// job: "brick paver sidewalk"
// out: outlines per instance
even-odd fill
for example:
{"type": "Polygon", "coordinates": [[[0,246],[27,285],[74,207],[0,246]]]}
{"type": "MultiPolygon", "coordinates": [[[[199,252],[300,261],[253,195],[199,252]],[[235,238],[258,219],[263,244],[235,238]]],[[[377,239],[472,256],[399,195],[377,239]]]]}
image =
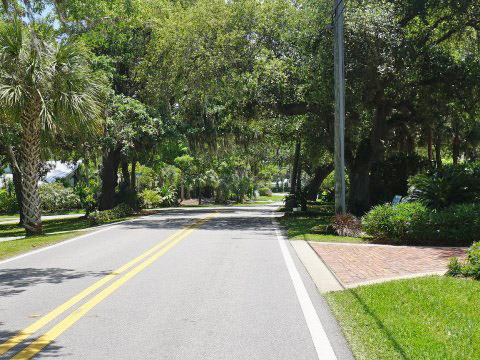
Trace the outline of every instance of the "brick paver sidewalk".
{"type": "Polygon", "coordinates": [[[345,286],[350,287],[365,282],[411,275],[437,272],[446,270],[449,259],[455,256],[463,258],[466,252],[466,248],[426,247],[417,247],[373,245],[333,244],[312,243],[311,246],[345,286]]]}

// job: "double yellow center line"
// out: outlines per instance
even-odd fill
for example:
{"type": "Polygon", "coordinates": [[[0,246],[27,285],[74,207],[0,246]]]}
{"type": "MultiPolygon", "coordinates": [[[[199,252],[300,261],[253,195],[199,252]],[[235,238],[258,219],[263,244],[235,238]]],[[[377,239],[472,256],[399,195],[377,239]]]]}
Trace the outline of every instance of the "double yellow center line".
{"type": "Polygon", "coordinates": [[[94,292],[108,282],[132,267],[150,255],[154,254],[97,294],[24,349],[15,355],[12,359],[29,359],[53,341],[70,327],[89,311],[125,283],[154,262],[196,229],[213,217],[218,215],[218,213],[212,213],[183,228],[144,253],[117,269],[100,280],[82,291],[55,309],[2,344],[0,346],[0,356],[4,354],[15,346],[19,344],[86,297],[94,292]]]}

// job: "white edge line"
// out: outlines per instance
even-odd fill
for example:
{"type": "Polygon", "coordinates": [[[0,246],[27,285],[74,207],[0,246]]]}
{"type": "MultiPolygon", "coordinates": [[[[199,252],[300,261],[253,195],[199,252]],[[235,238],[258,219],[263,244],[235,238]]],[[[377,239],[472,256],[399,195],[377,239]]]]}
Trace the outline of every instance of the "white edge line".
{"type": "Polygon", "coordinates": [[[275,214],[272,213],[272,222],[275,227],[275,233],[290,276],[305,319],[311,336],[319,359],[324,360],[336,360],[337,358],[335,354],[321,322],[306,289],[299,273],[294,263],[285,241],[275,221],[275,214]]]}
{"type": "MultiPolygon", "coordinates": [[[[143,216],[138,218],[126,220],[121,221],[109,226],[103,228],[99,230],[82,235],[48,246],[42,248],[37,250],[32,251],[1,261],[0,260],[0,265],[11,262],[16,260],[48,250],[57,247],[91,236],[117,227],[119,224],[131,221],[141,220],[147,217],[143,216]]],[[[88,231],[88,228],[85,230],[88,231]]]]}

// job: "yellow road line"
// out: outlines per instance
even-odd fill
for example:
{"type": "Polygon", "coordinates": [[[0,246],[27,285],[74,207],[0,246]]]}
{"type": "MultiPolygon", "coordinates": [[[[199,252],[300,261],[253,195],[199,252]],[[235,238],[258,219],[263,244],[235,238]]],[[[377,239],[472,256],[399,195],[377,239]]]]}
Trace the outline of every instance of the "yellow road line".
{"type": "Polygon", "coordinates": [[[198,223],[202,221],[201,219],[181,229],[149,250],[109,274],[94,284],[85,289],[50,312],[46,315],[12,337],[4,343],[0,345],[0,356],[4,354],[12,348],[23,341],[30,336],[76,304],[83,299],[101,287],[112,279],[124,272],[143,259],[165,245],[174,238],[180,235],[198,223]]]}
{"type": "Polygon", "coordinates": [[[218,212],[207,216],[192,226],[154,255],[140,264],[107,287],[73,312],[47,332],[10,359],[20,359],[25,360],[31,358],[48,345],[75,323],[89,311],[106,298],[125,283],[154,262],[200,226],[211,218],[218,215],[218,212]]]}

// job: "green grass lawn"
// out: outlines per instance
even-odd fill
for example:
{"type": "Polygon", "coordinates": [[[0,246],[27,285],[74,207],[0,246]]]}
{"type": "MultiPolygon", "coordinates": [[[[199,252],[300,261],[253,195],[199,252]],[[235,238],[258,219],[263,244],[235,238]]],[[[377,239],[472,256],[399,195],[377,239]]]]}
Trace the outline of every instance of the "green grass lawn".
{"type": "Polygon", "coordinates": [[[287,235],[290,240],[301,240],[321,242],[360,243],[366,242],[363,238],[353,237],[345,237],[334,235],[328,235],[320,233],[323,226],[327,225],[331,216],[305,217],[296,216],[294,217],[281,217],[280,222],[287,230],[287,235]]]}
{"type": "Polygon", "coordinates": [[[260,196],[257,198],[252,201],[270,201],[274,202],[283,201],[285,197],[284,195],[275,195],[271,196],[260,196]]]}
{"type": "Polygon", "coordinates": [[[360,360],[431,359],[454,359],[463,360],[480,358],[480,281],[432,276],[420,278],[387,282],[344,291],[329,293],[325,296],[333,312],[337,318],[356,358],[360,360]]]}
{"type": "Polygon", "coordinates": [[[17,214],[1,214],[0,217],[0,221],[14,220],[19,218],[19,215],[17,214]]]}
{"type": "Polygon", "coordinates": [[[69,233],[50,235],[37,236],[15,240],[0,242],[0,259],[4,259],[42,247],[48,246],[68,239],[82,234],[85,232],[71,232],[69,233]]]}
{"type": "MultiPolygon", "coordinates": [[[[75,210],[70,210],[52,213],[45,213],[41,215],[43,216],[49,216],[66,215],[85,214],[85,210],[81,209],[77,209],[75,210]]],[[[0,215],[0,221],[14,220],[19,218],[19,214],[4,214],[0,215]]]]}
{"type": "MultiPolygon", "coordinates": [[[[77,230],[86,228],[91,227],[89,221],[83,218],[68,218],[66,219],[50,219],[42,221],[43,227],[43,231],[46,233],[77,230]]],[[[15,223],[16,224],[0,224],[0,238],[2,237],[25,236],[24,228],[19,226],[15,223]]]]}
{"type": "MultiPolygon", "coordinates": [[[[93,228],[89,221],[83,218],[71,218],[67,219],[52,219],[42,221],[44,233],[67,232],[59,234],[49,234],[38,236],[34,236],[22,239],[12,240],[0,242],[0,259],[2,259],[17,255],[21,253],[29,251],[39,247],[50,245],[54,243],[60,242],[72,237],[81,235],[84,231],[77,231],[83,229],[87,230],[93,228]]],[[[4,237],[25,236],[25,232],[23,228],[13,224],[0,224],[0,240],[4,237]]],[[[105,224],[110,224],[135,218],[135,216],[130,216],[109,221],[105,224]]]]}

